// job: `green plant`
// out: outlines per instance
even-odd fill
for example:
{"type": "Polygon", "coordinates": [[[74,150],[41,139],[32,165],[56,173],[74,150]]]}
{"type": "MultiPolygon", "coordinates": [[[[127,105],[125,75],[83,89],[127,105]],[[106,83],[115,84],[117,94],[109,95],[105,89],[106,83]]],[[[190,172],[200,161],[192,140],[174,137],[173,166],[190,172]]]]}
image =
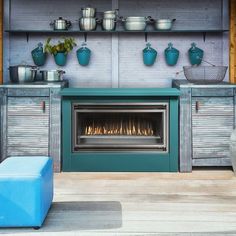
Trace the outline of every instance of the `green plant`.
{"type": "Polygon", "coordinates": [[[56,44],[50,44],[51,40],[51,38],[48,38],[46,42],[44,50],[45,50],[45,52],[55,55],[60,52],[66,53],[66,54],[72,51],[73,47],[77,45],[74,38],[64,38],[64,41],[58,41],[58,43],[56,44]]]}

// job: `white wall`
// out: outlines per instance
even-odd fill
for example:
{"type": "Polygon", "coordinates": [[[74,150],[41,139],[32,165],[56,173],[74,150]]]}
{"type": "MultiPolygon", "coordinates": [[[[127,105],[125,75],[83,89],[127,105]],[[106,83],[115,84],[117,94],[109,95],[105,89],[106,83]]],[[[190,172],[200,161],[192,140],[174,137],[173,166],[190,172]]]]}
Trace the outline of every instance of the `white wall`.
{"type": "MultiPolygon", "coordinates": [[[[189,64],[187,52],[192,42],[196,42],[198,47],[202,48],[205,52],[204,59],[218,65],[228,65],[228,33],[207,34],[204,43],[202,33],[168,33],[148,34],[148,39],[152,45],[158,52],[158,57],[156,63],[151,67],[146,67],[142,61],[142,51],[145,46],[144,34],[140,33],[128,33],[114,35],[112,40],[112,35],[103,33],[97,34],[88,34],[88,46],[92,51],[91,63],[88,67],[83,67],[78,64],[75,52],[84,39],[82,34],[70,36],[75,37],[79,46],[69,55],[67,65],[63,68],[66,72],[65,78],[69,79],[71,86],[82,87],[112,87],[112,84],[118,84],[119,87],[150,87],[169,86],[171,79],[175,77],[175,73],[182,70],[182,66],[189,64]],[[176,48],[180,51],[180,57],[176,66],[172,67],[166,65],[163,54],[168,42],[172,42],[176,48]],[[112,57],[118,57],[113,59],[117,59],[118,63],[112,64],[112,57]],[[115,67],[118,68],[117,75],[113,73],[115,67]]],[[[137,0],[92,0],[88,1],[84,0],[70,0],[66,1],[58,0],[45,1],[41,0],[36,1],[28,0],[12,0],[9,9],[5,9],[5,18],[10,15],[11,29],[49,29],[49,22],[61,16],[74,22],[73,26],[75,29],[79,24],[75,22],[80,16],[80,8],[89,4],[96,7],[100,11],[112,9],[112,6],[118,5],[122,16],[145,16],[152,15],[154,18],[163,17],[177,18],[174,29],[219,29],[222,25],[222,0],[178,0],[149,0],[145,1],[137,0]]],[[[31,64],[33,63],[30,52],[36,46],[38,42],[44,42],[49,36],[56,40],[58,39],[58,35],[31,34],[27,44],[25,34],[20,35],[12,34],[9,41],[9,51],[5,48],[5,61],[9,62],[9,66],[25,62],[31,64]]],[[[46,65],[41,69],[53,69],[58,68],[54,62],[52,56],[49,56],[46,65]]],[[[8,79],[8,73],[5,62],[4,74],[6,82],[8,79]]],[[[177,78],[184,78],[183,73],[177,78]]],[[[5,32],[5,43],[8,36],[5,32]]],[[[7,42],[4,46],[8,46],[7,42]]]]}

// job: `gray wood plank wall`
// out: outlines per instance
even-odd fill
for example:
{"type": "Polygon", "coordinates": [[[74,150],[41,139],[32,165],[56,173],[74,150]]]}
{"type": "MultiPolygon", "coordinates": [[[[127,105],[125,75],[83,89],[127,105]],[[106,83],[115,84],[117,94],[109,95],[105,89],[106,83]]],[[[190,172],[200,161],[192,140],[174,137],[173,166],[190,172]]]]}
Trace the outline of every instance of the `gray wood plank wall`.
{"type": "MultiPolygon", "coordinates": [[[[185,33],[173,34],[149,34],[148,39],[152,45],[158,52],[157,62],[151,67],[146,67],[142,61],[142,50],[145,46],[144,34],[121,34],[116,36],[109,34],[88,34],[88,46],[92,51],[91,62],[89,66],[85,67],[80,66],[77,61],[75,50],[69,55],[67,65],[63,68],[66,72],[65,78],[69,80],[71,86],[84,87],[148,87],[171,86],[171,79],[175,77],[175,72],[182,70],[182,65],[189,65],[187,50],[189,49],[191,42],[196,42],[198,47],[202,48],[205,52],[204,59],[218,65],[228,65],[228,33],[220,34],[207,34],[205,43],[201,33],[197,34],[183,34],[185,33]],[[180,50],[180,57],[177,65],[173,67],[167,66],[164,59],[164,50],[167,46],[168,42],[172,42],[176,48],[180,50]]],[[[227,26],[227,14],[225,13],[228,0],[181,0],[177,1],[173,0],[150,0],[146,1],[136,0],[100,0],[99,2],[95,0],[70,0],[66,1],[58,0],[45,1],[41,0],[36,1],[28,0],[5,0],[5,16],[6,22],[5,27],[8,27],[8,19],[12,29],[49,29],[49,22],[61,16],[72,21],[74,28],[78,27],[78,23],[74,22],[80,17],[80,8],[89,5],[97,7],[98,11],[108,10],[119,6],[121,16],[146,16],[150,15],[155,18],[166,17],[177,19],[173,29],[217,29],[221,27],[223,23],[227,26]]],[[[36,46],[38,42],[44,42],[49,36],[58,41],[58,35],[31,35],[27,44],[25,35],[10,35],[8,41],[8,34],[5,34],[4,61],[4,80],[8,82],[8,66],[18,64],[24,62],[31,64],[33,63],[30,52],[36,46]]],[[[46,65],[41,69],[57,69],[52,56],[49,56],[46,65]]],[[[77,49],[84,40],[83,35],[74,35],[78,44],[77,49]]],[[[181,74],[177,77],[183,79],[185,75],[181,74]]],[[[228,73],[225,78],[228,80],[228,73]]]]}

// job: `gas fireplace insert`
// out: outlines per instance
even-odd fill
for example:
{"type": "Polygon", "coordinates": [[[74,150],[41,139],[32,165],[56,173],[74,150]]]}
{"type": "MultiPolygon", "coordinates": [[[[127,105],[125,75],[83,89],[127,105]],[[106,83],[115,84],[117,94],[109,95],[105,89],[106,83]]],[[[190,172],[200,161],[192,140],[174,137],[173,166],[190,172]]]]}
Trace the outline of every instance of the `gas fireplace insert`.
{"type": "Polygon", "coordinates": [[[63,171],[84,171],[82,172],[99,171],[119,171],[123,172],[128,171],[178,171],[178,102],[179,90],[171,88],[67,88],[62,90],[62,137],[63,147],[62,149],[63,171]]]}
{"type": "Polygon", "coordinates": [[[158,103],[138,103],[132,104],[119,103],[111,104],[107,103],[97,104],[76,104],[78,103],[73,104],[73,125],[72,129],[73,137],[73,151],[76,152],[82,150],[151,150],[168,151],[168,118],[169,116],[168,103],[158,103]]]}

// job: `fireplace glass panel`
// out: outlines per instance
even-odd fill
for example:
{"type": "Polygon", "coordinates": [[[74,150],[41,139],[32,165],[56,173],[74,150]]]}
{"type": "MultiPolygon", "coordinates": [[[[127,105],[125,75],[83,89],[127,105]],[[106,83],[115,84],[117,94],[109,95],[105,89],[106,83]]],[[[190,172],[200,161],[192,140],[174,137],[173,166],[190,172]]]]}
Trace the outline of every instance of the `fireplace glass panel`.
{"type": "Polygon", "coordinates": [[[167,104],[158,104],[154,105],[111,105],[98,105],[94,106],[90,105],[74,105],[74,125],[73,129],[74,135],[74,151],[90,149],[134,149],[138,150],[145,149],[156,149],[166,151],[167,147],[167,121],[168,113],[167,104]]]}

